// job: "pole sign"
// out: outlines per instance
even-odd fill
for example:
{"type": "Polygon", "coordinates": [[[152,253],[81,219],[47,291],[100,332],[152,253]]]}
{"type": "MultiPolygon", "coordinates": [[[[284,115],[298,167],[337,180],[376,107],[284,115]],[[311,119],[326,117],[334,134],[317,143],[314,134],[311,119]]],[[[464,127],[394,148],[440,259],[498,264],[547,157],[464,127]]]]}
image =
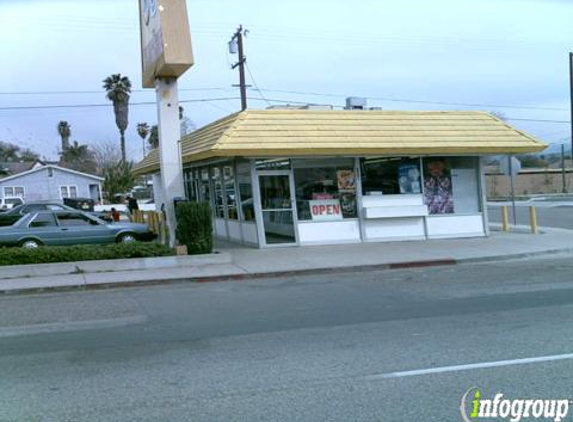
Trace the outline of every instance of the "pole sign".
{"type": "Polygon", "coordinates": [[[159,77],[179,77],[194,64],[186,4],[186,0],[139,0],[143,88],[155,88],[155,79],[159,77]]]}
{"type": "Polygon", "coordinates": [[[310,200],[309,205],[312,218],[313,221],[338,221],[343,220],[342,212],[340,202],[338,199],[321,199],[317,200],[310,200]]]}

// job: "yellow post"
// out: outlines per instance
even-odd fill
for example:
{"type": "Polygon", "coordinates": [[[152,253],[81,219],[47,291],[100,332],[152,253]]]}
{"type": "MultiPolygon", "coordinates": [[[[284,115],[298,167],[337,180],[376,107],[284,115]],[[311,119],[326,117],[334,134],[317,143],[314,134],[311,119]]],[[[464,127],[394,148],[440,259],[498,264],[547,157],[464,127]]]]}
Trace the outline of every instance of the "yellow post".
{"type": "Polygon", "coordinates": [[[509,232],[510,230],[508,212],[508,208],[507,206],[503,206],[501,207],[502,219],[502,230],[506,232],[509,232]]]}
{"type": "Polygon", "coordinates": [[[530,212],[530,216],[531,232],[534,234],[538,234],[538,226],[537,221],[536,210],[535,206],[530,206],[529,208],[530,212]]]}

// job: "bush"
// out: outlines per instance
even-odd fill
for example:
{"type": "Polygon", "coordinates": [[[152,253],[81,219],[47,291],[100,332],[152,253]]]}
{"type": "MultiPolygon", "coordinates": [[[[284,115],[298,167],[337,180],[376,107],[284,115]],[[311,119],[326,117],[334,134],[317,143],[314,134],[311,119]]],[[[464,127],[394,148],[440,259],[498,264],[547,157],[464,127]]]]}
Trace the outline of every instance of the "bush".
{"type": "Polygon", "coordinates": [[[168,247],[154,242],[146,243],[138,242],[128,243],[101,245],[52,246],[42,246],[36,249],[14,248],[0,248],[0,266],[63,262],[120,259],[125,258],[153,257],[174,255],[174,250],[168,247]]]}
{"type": "Polygon", "coordinates": [[[205,202],[198,203],[196,202],[182,202],[177,204],[176,208],[177,228],[176,235],[179,242],[187,246],[188,254],[204,254],[212,252],[213,242],[212,232],[211,211],[209,203],[205,202]]]}

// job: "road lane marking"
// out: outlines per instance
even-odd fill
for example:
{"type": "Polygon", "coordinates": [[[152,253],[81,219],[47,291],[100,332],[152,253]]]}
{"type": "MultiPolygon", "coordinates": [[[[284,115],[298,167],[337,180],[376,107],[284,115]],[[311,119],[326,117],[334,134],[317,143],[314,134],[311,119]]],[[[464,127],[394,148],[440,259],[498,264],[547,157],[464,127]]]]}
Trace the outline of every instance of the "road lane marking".
{"type": "Polygon", "coordinates": [[[527,358],[486,362],[460,365],[446,366],[440,367],[406,371],[386,373],[376,374],[364,376],[363,379],[368,380],[377,380],[398,378],[443,373],[463,371],[478,369],[483,369],[508,366],[523,365],[537,363],[567,360],[573,359],[573,353],[568,354],[564,354],[527,358]]]}

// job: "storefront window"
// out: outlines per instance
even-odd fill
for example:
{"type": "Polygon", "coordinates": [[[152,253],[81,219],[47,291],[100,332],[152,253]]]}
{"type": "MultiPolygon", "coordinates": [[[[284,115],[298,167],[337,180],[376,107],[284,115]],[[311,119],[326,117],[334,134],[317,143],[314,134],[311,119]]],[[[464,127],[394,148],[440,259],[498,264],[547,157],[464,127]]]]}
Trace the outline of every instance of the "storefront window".
{"type": "Polygon", "coordinates": [[[241,209],[244,221],[254,221],[255,219],[253,196],[251,178],[251,164],[247,161],[238,161],[236,167],[237,171],[236,175],[239,189],[241,209]]]}
{"type": "Polygon", "coordinates": [[[184,170],[184,181],[185,193],[187,198],[192,201],[197,201],[197,191],[196,187],[197,183],[197,177],[196,170],[190,169],[184,170]]]}
{"type": "Polygon", "coordinates": [[[210,203],[210,181],[208,168],[203,168],[200,170],[199,193],[198,191],[199,201],[204,201],[210,203]]]}
{"type": "Polygon", "coordinates": [[[424,177],[424,197],[429,213],[434,215],[445,214],[469,214],[479,212],[478,160],[474,157],[429,157],[423,159],[424,177]]]}
{"type": "Polygon", "coordinates": [[[400,194],[421,194],[420,165],[419,158],[409,158],[373,157],[375,158],[361,158],[362,188],[363,195],[400,194]]]}
{"type": "Polygon", "coordinates": [[[346,218],[356,218],[356,178],[353,159],[330,159],[326,160],[293,160],[298,219],[302,220],[323,221],[334,221],[346,218]]]}
{"type": "Polygon", "coordinates": [[[211,167],[211,178],[213,183],[214,191],[215,216],[219,218],[224,218],[224,213],[223,190],[223,182],[220,167],[211,167]]]}
{"type": "Polygon", "coordinates": [[[234,173],[232,165],[224,165],[223,168],[224,183],[225,187],[226,201],[228,212],[228,218],[234,220],[238,220],[237,200],[236,196],[235,185],[235,180],[234,173]]]}

